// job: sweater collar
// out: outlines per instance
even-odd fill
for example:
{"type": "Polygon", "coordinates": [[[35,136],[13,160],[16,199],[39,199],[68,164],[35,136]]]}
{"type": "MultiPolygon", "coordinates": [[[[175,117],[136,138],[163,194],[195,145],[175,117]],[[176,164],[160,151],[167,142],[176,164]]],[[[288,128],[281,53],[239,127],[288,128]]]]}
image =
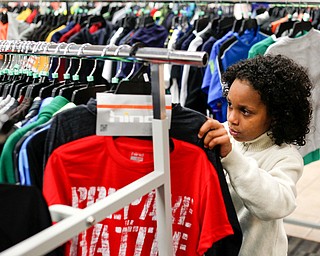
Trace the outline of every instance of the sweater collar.
{"type": "Polygon", "coordinates": [[[267,132],[265,133],[264,133],[255,139],[251,141],[243,142],[236,142],[240,147],[241,148],[246,151],[256,151],[254,152],[262,151],[274,145],[274,142],[267,132]]]}

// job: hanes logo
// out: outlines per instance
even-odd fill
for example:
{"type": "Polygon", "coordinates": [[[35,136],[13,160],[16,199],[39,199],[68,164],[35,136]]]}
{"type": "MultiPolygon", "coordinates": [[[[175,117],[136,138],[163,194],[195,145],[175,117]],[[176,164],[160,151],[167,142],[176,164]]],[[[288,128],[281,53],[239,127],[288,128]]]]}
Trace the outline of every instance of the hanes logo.
{"type": "Polygon", "coordinates": [[[153,117],[152,115],[146,115],[130,114],[129,112],[125,112],[122,114],[115,113],[114,111],[110,111],[109,122],[112,123],[152,123],[153,117]]]}

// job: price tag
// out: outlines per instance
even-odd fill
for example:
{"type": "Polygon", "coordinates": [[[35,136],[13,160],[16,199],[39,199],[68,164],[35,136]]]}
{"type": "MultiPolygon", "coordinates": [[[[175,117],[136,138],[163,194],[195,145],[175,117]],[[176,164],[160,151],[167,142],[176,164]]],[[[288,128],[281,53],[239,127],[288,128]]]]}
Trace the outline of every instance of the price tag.
{"type": "MultiPolygon", "coordinates": [[[[97,123],[96,134],[106,136],[152,136],[152,128],[153,112],[152,95],[130,95],[107,93],[97,93],[97,123]]],[[[171,95],[165,95],[166,109],[168,125],[170,129],[171,112],[172,108],[171,103],[171,95]]]]}

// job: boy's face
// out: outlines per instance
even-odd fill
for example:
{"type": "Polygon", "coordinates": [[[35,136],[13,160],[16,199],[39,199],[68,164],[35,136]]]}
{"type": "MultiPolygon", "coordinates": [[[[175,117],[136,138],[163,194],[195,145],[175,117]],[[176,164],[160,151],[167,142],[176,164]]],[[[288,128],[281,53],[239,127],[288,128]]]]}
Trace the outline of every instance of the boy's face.
{"type": "Polygon", "coordinates": [[[228,102],[228,106],[227,117],[229,128],[230,133],[234,138],[236,140],[240,142],[244,142],[253,140],[258,137],[262,134],[269,130],[271,119],[268,115],[266,106],[261,100],[259,93],[250,85],[248,81],[236,79],[231,86],[227,98],[228,102]]]}

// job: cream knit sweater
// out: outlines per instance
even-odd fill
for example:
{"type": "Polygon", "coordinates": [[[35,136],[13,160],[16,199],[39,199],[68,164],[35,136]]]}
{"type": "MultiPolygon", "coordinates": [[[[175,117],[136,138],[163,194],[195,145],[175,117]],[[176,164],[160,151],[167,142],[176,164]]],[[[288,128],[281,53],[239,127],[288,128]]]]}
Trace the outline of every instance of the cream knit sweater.
{"type": "Polygon", "coordinates": [[[283,218],[293,212],[296,206],[296,183],[302,174],[303,168],[303,160],[300,154],[295,147],[285,144],[278,146],[274,144],[267,134],[264,134],[253,141],[243,143],[238,142],[231,138],[233,145],[233,149],[222,161],[223,166],[227,173],[227,178],[231,195],[243,233],[243,241],[239,256],[283,256],[287,255],[288,244],[286,234],[283,223],[283,218]]]}

